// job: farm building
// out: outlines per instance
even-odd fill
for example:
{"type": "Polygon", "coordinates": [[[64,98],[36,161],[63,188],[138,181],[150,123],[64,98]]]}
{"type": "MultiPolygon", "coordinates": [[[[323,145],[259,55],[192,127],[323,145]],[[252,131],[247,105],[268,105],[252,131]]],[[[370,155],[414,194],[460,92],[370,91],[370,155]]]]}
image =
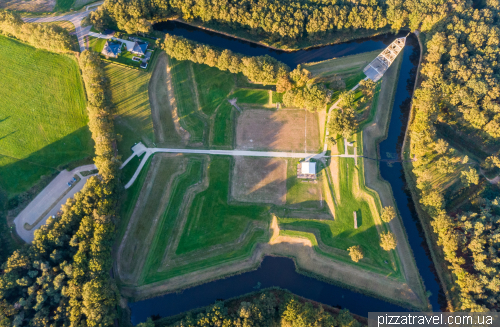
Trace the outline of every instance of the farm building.
{"type": "Polygon", "coordinates": [[[108,57],[117,58],[119,54],[121,51],[121,42],[107,41],[103,48],[102,52],[101,52],[104,56],[108,57]]]}
{"type": "Polygon", "coordinates": [[[299,162],[299,163],[297,167],[297,176],[298,178],[307,179],[316,179],[316,163],[314,162],[309,161],[305,161],[303,162],[299,162]]]}

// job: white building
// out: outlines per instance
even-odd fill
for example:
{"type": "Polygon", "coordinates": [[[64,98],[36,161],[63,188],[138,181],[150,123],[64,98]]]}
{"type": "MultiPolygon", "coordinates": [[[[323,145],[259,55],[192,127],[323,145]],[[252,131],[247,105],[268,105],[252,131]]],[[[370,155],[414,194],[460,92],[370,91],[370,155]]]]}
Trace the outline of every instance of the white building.
{"type": "Polygon", "coordinates": [[[301,174],[307,175],[310,174],[316,175],[316,163],[314,162],[306,161],[301,163],[301,174]]]}

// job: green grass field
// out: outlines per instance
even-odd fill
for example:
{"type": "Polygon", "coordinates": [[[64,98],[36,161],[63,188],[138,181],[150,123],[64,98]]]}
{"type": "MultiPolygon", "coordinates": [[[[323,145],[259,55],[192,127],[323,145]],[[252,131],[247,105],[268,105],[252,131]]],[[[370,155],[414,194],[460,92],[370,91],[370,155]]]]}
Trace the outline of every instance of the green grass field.
{"type": "Polygon", "coordinates": [[[72,6],[74,2],[74,0],[56,0],[56,2],[55,11],[59,11],[64,12],[69,11],[72,6]]]}
{"type": "MultiPolygon", "coordinates": [[[[232,157],[211,157],[208,170],[205,170],[207,157],[189,156],[187,159],[186,170],[175,178],[165,211],[160,215],[160,219],[154,231],[154,235],[142,270],[140,283],[148,283],[217,265],[228,260],[250,255],[253,247],[266,233],[260,229],[251,229],[248,235],[236,246],[219,249],[218,251],[205,253],[190,259],[190,252],[206,250],[213,246],[236,241],[244,231],[255,223],[267,224],[270,219],[267,206],[255,205],[240,205],[228,204],[229,178],[232,157]],[[193,201],[188,210],[183,230],[179,231],[177,225],[184,215],[180,212],[184,205],[186,192],[203,179],[206,173],[209,179],[208,188],[194,193],[193,201]],[[180,258],[180,262],[164,267],[162,263],[167,247],[177,236],[179,240],[177,248],[172,249],[174,256],[180,258]]],[[[137,200],[145,182],[151,183],[151,190],[140,219],[139,225],[151,226],[143,223],[148,219],[153,219],[156,211],[159,207],[159,197],[153,194],[164,194],[164,189],[167,181],[178,166],[179,158],[169,158],[170,161],[177,160],[177,164],[162,164],[152,181],[146,181],[146,173],[142,173],[138,181],[127,192],[126,204],[123,209],[124,220],[128,222],[133,211],[133,205],[137,200]]],[[[137,251],[136,240],[141,243],[149,232],[148,228],[139,227],[133,230],[123,253],[130,256],[137,251]]],[[[124,235],[126,225],[120,225],[119,235],[124,235]]],[[[136,269],[130,266],[130,270],[136,269]]]]}
{"type": "Polygon", "coordinates": [[[202,192],[198,193],[194,199],[189,212],[188,219],[177,250],[175,254],[181,254],[198,249],[203,249],[212,246],[236,240],[253,220],[268,220],[269,216],[264,213],[268,210],[268,206],[256,205],[234,205],[228,204],[229,181],[231,162],[232,158],[228,157],[214,156],[211,159],[208,170],[209,185],[207,189],[202,192]]]}
{"type": "Polygon", "coordinates": [[[322,182],[321,180],[322,176],[318,176],[318,183],[314,183],[297,178],[297,160],[289,159],[287,166],[287,180],[286,182],[287,186],[286,203],[290,206],[301,209],[320,209],[322,205],[320,202],[324,197],[322,194],[322,182]]]}
{"type": "Polygon", "coordinates": [[[199,96],[199,100],[201,109],[206,115],[211,116],[222,102],[226,102],[225,100],[234,86],[234,74],[226,71],[222,71],[216,68],[201,64],[192,64],[195,79],[197,86],[199,96]]]}
{"type": "Polygon", "coordinates": [[[259,104],[264,105],[269,103],[269,91],[265,90],[251,89],[239,89],[230,96],[233,98],[238,98],[238,103],[253,104],[259,104]]]}
{"type": "MultiPolygon", "coordinates": [[[[346,76],[356,74],[360,71],[362,71],[367,64],[377,57],[381,50],[377,50],[373,51],[354,55],[331,59],[319,62],[308,63],[301,65],[306,69],[318,80],[327,79],[333,75],[346,76]]],[[[347,89],[351,89],[348,86],[347,89]]]]}
{"type": "Polygon", "coordinates": [[[279,219],[280,228],[285,230],[290,229],[296,231],[317,231],[322,241],[326,246],[342,250],[346,250],[353,245],[360,245],[370,265],[382,270],[390,270],[392,276],[400,276],[399,268],[394,270],[392,265],[384,263],[392,261],[392,255],[382,249],[379,245],[379,236],[371,212],[369,205],[364,201],[357,199],[354,195],[358,190],[353,188],[354,178],[354,174],[358,173],[352,158],[340,158],[340,186],[341,204],[336,206],[336,217],[332,220],[322,220],[291,218],[283,218],[279,219]],[[358,229],[354,229],[353,211],[357,212],[358,229]]]}
{"type": "Polygon", "coordinates": [[[93,155],[93,142],[87,126],[88,119],[86,112],[83,85],[76,60],[70,57],[36,49],[0,35],[0,58],[2,62],[0,69],[0,97],[2,101],[0,108],[0,186],[7,194],[9,198],[26,191],[37,183],[42,175],[52,175],[72,162],[84,159],[93,155]]]}
{"type": "Polygon", "coordinates": [[[232,105],[228,101],[224,101],[219,107],[215,115],[214,121],[213,132],[213,136],[212,145],[217,146],[232,146],[233,144],[234,133],[233,131],[235,127],[234,124],[234,117],[235,113],[232,105]]]}
{"type": "Polygon", "coordinates": [[[178,113],[182,127],[190,133],[191,137],[190,141],[194,143],[199,142],[203,142],[205,131],[205,122],[203,118],[200,114],[195,99],[196,95],[193,89],[194,86],[190,70],[191,61],[179,61],[173,58],[170,58],[172,81],[175,95],[178,107],[178,113]]]}
{"type": "Polygon", "coordinates": [[[90,36],[89,37],[89,48],[96,52],[101,53],[107,41],[106,39],[98,38],[90,36]]]}
{"type": "Polygon", "coordinates": [[[153,124],[151,118],[151,109],[149,100],[148,85],[151,74],[149,73],[109,63],[105,63],[104,67],[106,76],[109,77],[112,100],[115,107],[116,118],[115,119],[115,129],[118,134],[122,135],[122,139],[118,144],[119,153],[123,156],[122,160],[124,160],[132,153],[130,149],[134,144],[142,141],[147,146],[151,146],[154,141],[154,137],[153,124]]]}

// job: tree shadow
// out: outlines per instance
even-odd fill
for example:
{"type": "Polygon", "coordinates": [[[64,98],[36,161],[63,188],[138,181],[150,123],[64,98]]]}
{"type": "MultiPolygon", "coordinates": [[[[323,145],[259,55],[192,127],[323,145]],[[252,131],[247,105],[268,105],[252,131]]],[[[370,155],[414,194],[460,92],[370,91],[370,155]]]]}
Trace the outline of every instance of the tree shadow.
{"type": "Polygon", "coordinates": [[[9,200],[9,205],[8,209],[13,209],[23,203],[28,202],[61,171],[67,168],[72,169],[78,166],[92,162],[91,158],[94,154],[94,144],[88,127],[84,126],[60,139],[36,151],[31,153],[26,157],[19,159],[0,155],[2,165],[0,165],[0,189],[4,190],[9,200]]]}

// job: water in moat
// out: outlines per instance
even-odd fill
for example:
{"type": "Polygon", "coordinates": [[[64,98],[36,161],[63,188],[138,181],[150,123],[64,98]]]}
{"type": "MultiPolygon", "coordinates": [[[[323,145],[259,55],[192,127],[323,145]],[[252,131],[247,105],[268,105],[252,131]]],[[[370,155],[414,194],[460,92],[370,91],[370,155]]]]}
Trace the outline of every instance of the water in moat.
{"type": "MultiPolygon", "coordinates": [[[[217,300],[235,297],[263,288],[278,286],[300,296],[329,305],[345,308],[358,315],[367,316],[368,312],[391,312],[408,310],[394,304],[309,277],[297,273],[293,261],[287,258],[265,257],[260,267],[253,271],[189,288],[179,293],[173,293],[129,304],[132,323],[136,324],[145,321],[150,315],[169,316],[211,304],[217,300]]],[[[183,36],[192,40],[227,49],[250,56],[267,54],[287,64],[292,68],[301,63],[320,61],[336,57],[351,55],[384,48],[396,38],[407,35],[401,32],[399,35],[389,34],[373,38],[293,52],[276,51],[262,46],[204,30],[177,22],[165,22],[154,25],[155,29],[171,34],[183,36]]],[[[435,273],[433,263],[428,253],[427,245],[410,195],[406,189],[405,177],[400,163],[384,164],[380,163],[381,176],[390,183],[420,272],[429,295],[429,300],[434,311],[440,310],[440,303],[444,303],[444,295],[435,273]]],[[[380,144],[380,153],[382,158],[393,158],[399,156],[406,127],[411,95],[413,88],[419,56],[419,46],[415,36],[409,35],[403,54],[403,57],[387,139],[380,144]]]]}

